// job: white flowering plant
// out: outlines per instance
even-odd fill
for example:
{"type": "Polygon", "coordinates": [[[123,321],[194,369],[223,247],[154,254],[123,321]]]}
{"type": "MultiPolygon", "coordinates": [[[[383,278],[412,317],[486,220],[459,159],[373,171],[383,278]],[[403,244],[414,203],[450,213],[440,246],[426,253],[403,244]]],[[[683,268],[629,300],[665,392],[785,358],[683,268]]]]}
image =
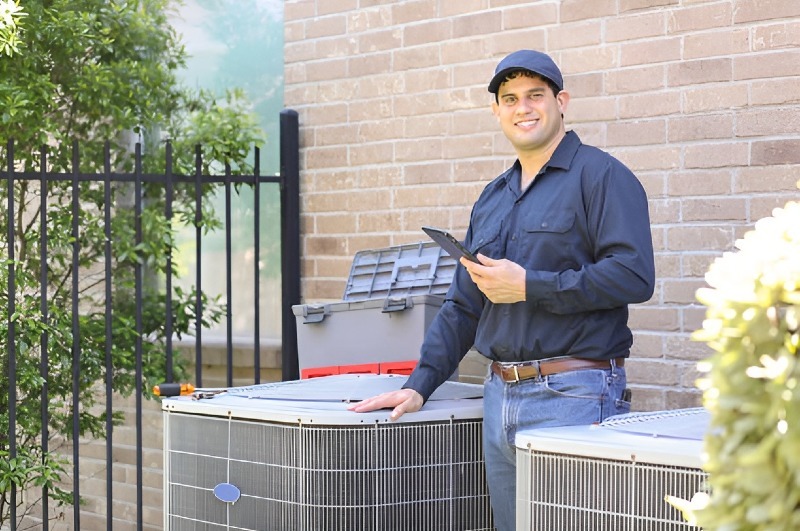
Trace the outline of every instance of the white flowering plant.
{"type": "Polygon", "coordinates": [[[0,55],[10,56],[19,52],[19,46],[20,42],[19,38],[20,20],[27,14],[19,4],[19,0],[0,0],[0,55]]]}
{"type": "Polygon", "coordinates": [[[706,342],[715,353],[697,367],[704,375],[697,383],[703,394],[703,404],[711,412],[711,425],[704,442],[705,468],[709,475],[707,492],[698,493],[691,501],[669,499],[691,522],[707,530],[734,531],[784,531],[800,529],[800,365],[797,358],[800,341],[800,202],[791,202],[757,222],[754,229],[736,242],[737,251],[725,254],[713,263],[706,276],[709,287],[698,290],[697,299],[708,307],[703,327],[694,333],[693,339],[706,342]]]}

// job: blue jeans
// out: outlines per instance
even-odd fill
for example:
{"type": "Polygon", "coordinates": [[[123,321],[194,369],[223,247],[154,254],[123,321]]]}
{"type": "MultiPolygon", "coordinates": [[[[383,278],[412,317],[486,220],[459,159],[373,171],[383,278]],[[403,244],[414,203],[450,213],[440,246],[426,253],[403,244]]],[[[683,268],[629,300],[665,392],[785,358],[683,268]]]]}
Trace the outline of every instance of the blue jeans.
{"type": "Polygon", "coordinates": [[[495,526],[498,531],[511,531],[515,530],[516,480],[515,435],[519,431],[535,428],[598,423],[610,416],[630,412],[630,403],[622,400],[623,392],[626,386],[625,368],[615,367],[608,369],[595,369],[571,371],[514,383],[505,383],[490,370],[485,380],[484,393],[483,443],[488,485],[495,526]]]}

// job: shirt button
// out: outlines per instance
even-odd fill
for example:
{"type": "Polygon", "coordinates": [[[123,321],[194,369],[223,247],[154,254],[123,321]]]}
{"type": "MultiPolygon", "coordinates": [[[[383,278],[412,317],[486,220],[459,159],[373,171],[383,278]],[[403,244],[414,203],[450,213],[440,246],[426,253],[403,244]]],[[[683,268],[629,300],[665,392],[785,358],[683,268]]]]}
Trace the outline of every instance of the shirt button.
{"type": "Polygon", "coordinates": [[[517,239],[517,235],[515,233],[514,236],[513,234],[511,238],[513,242],[514,241],[517,239]]]}
{"type": "Polygon", "coordinates": [[[547,228],[549,226],[548,222],[543,222],[541,225],[542,228],[547,228]]]}

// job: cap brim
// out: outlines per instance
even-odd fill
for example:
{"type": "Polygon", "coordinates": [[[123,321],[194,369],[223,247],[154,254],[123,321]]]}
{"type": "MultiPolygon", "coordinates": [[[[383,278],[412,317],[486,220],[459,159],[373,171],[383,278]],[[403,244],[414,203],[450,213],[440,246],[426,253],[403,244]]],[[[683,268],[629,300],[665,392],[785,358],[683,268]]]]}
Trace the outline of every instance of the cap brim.
{"type": "Polygon", "coordinates": [[[563,90],[560,84],[547,75],[543,73],[520,66],[514,66],[502,70],[493,77],[488,86],[488,91],[491,93],[497,93],[501,84],[503,83],[507,76],[514,72],[521,71],[528,72],[537,76],[539,76],[555,84],[561,90],[563,90]]]}
{"type": "Polygon", "coordinates": [[[494,75],[488,86],[488,91],[492,93],[497,93],[500,86],[503,82],[507,76],[513,72],[520,71],[525,71],[535,73],[525,68],[521,67],[511,67],[502,70],[494,75]]]}

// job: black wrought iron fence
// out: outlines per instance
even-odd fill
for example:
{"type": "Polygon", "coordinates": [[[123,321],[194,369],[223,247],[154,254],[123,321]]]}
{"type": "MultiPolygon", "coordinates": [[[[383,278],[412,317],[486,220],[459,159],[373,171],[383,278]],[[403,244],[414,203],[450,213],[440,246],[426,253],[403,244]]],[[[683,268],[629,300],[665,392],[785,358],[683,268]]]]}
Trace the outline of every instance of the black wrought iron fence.
{"type": "Polygon", "coordinates": [[[156,175],[143,172],[141,146],[135,147],[133,172],[112,172],[110,148],[105,145],[103,174],[81,174],[79,145],[73,146],[72,172],[49,172],[46,147],[41,149],[38,171],[20,171],[15,167],[14,142],[7,143],[0,207],[5,209],[6,242],[0,245],[3,261],[5,318],[0,330],[0,383],[0,523],[15,531],[20,522],[32,522],[48,531],[54,504],[71,505],[73,530],[83,529],[80,510],[82,470],[78,441],[83,437],[105,437],[105,508],[100,509],[109,530],[115,525],[114,430],[121,420],[113,396],[127,393],[135,402],[136,529],[143,529],[143,438],[142,405],[152,383],[186,381],[202,387],[204,378],[204,332],[216,321],[225,332],[225,384],[233,386],[233,303],[243,290],[234,283],[235,242],[250,237],[252,307],[253,383],[260,383],[262,342],[260,292],[264,268],[262,257],[262,193],[266,187],[278,187],[280,223],[281,344],[281,376],[285,380],[298,378],[295,320],[290,306],[299,303],[299,237],[298,128],[296,112],[281,112],[280,175],[260,175],[260,151],[255,148],[252,175],[235,175],[227,165],[223,175],[203,175],[202,148],[196,148],[194,175],[172,174],[170,147],[166,150],[166,172],[156,175]],[[216,263],[210,273],[203,268],[206,237],[213,232],[224,235],[223,265],[216,263]],[[178,275],[176,235],[180,225],[187,243],[181,255],[195,255],[192,273],[178,275]],[[204,293],[205,278],[225,275],[224,292],[216,297],[204,293]],[[72,459],[52,451],[49,443],[59,436],[72,441],[72,459]],[[191,356],[177,356],[173,342],[173,337],[194,342],[191,356]],[[251,223],[248,230],[233,232],[235,203],[246,213],[240,217],[251,223]],[[213,196],[225,206],[221,214],[214,213],[208,203],[213,196]],[[242,190],[248,190],[248,199],[242,207],[242,190]],[[175,282],[189,277],[190,286],[175,282]]]}

